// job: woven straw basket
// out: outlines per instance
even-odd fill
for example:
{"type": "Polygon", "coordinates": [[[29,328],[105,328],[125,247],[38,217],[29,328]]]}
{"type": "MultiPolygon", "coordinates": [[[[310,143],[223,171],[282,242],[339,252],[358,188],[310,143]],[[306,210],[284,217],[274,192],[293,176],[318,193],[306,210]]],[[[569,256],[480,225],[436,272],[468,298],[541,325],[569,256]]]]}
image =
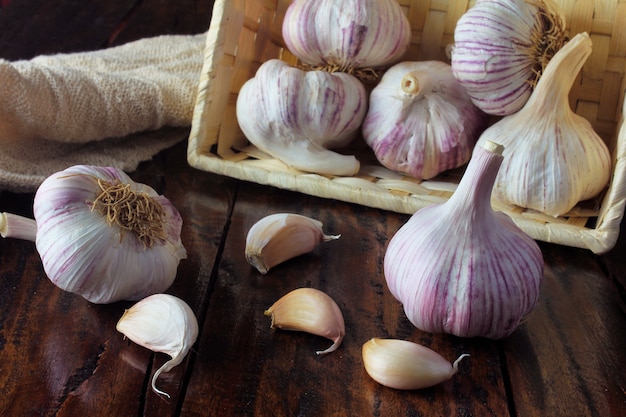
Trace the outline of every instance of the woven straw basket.
{"type": "MultiPolygon", "coordinates": [[[[297,171],[260,152],[250,145],[238,127],[235,110],[238,91],[245,81],[254,76],[261,63],[276,57],[295,65],[297,61],[284,47],[281,34],[282,19],[291,0],[216,0],[206,42],[206,53],[188,146],[188,162],[195,168],[253,182],[397,212],[410,214],[427,205],[446,201],[454,190],[462,174],[462,170],[448,172],[432,180],[421,181],[405,177],[382,167],[360,139],[356,141],[354,152],[361,163],[361,171],[353,177],[331,177],[297,171]]],[[[565,15],[569,37],[581,32],[589,32],[593,43],[593,50],[570,94],[570,104],[577,113],[588,119],[607,144],[613,155],[613,174],[609,188],[594,201],[581,203],[565,216],[556,218],[518,207],[495,207],[510,215],[517,224],[534,239],[588,249],[596,253],[606,252],[615,245],[624,211],[626,192],[626,125],[622,119],[626,76],[626,0],[557,0],[565,15]]],[[[412,26],[412,46],[405,60],[441,60],[449,63],[445,50],[452,43],[456,22],[474,2],[466,0],[399,0],[412,26]]]]}

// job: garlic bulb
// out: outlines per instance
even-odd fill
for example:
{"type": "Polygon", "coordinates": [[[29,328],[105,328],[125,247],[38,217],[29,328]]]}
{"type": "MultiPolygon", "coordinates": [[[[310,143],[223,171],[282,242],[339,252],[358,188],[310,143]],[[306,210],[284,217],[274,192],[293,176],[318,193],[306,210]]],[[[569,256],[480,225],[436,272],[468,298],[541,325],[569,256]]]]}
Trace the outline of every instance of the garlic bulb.
{"type": "Polygon", "coordinates": [[[572,38],[551,60],[531,97],[523,108],[515,114],[503,118],[484,132],[478,142],[497,141],[505,147],[503,163],[498,175],[493,193],[495,198],[503,202],[533,209],[554,216],[565,214],[580,201],[592,198],[600,193],[608,183],[611,171],[611,155],[606,145],[586,119],[571,110],[568,99],[568,94],[587,57],[591,54],[592,44],[588,34],[582,33],[572,38]]]}
{"type": "Polygon", "coordinates": [[[121,300],[138,300],[148,295],[164,291],[174,281],[179,261],[187,256],[180,239],[182,220],[179,213],[167,198],[159,195],[147,185],[136,183],[120,170],[115,168],[79,165],[71,167],[50,176],[39,186],[34,199],[34,215],[37,227],[35,243],[42,260],[45,271],[50,280],[61,289],[82,295],[86,299],[94,303],[109,303],[121,300]]]}
{"type": "Polygon", "coordinates": [[[156,388],[156,381],[161,373],[169,371],[181,363],[197,339],[199,329],[196,317],[189,305],[179,298],[168,294],[154,294],[141,300],[125,311],[115,328],[135,343],[156,352],[168,354],[171,358],[160,367],[152,377],[151,386],[156,393],[170,397],[168,394],[156,388]]]}
{"type": "Polygon", "coordinates": [[[242,131],[251,143],[291,167],[320,174],[337,175],[354,175],[359,169],[359,162],[353,155],[342,155],[328,149],[342,147],[351,142],[358,132],[367,108],[367,94],[360,81],[347,73],[330,73],[322,71],[304,71],[290,66],[281,60],[273,59],[262,64],[255,76],[243,85],[238,95],[236,106],[237,118],[242,131]]]}
{"type": "Polygon", "coordinates": [[[302,331],[330,339],[334,343],[328,348],[315,354],[325,354],[335,351],[341,344],[345,335],[345,324],[341,310],[334,300],[327,294],[322,291],[312,288],[299,288],[288,293],[275,302],[264,314],[271,317],[271,328],[277,328],[285,330],[302,331]]]}
{"type": "Polygon", "coordinates": [[[449,379],[458,372],[458,363],[464,358],[470,356],[464,353],[452,364],[435,351],[424,346],[406,340],[373,338],[362,345],[362,357],[366,371],[370,377],[380,384],[391,388],[407,390],[426,388],[439,384],[449,379]]]}
{"type": "Polygon", "coordinates": [[[320,243],[338,239],[341,235],[327,235],[323,233],[322,225],[320,221],[302,215],[287,213],[276,213],[262,218],[249,229],[246,238],[245,256],[247,261],[261,273],[265,274],[273,267],[285,261],[309,252],[316,248],[320,243]]]}
{"type": "Polygon", "coordinates": [[[369,100],[369,108],[363,123],[362,130],[364,140],[372,148],[380,163],[391,170],[402,172],[419,179],[429,179],[448,169],[455,168],[467,162],[471,155],[474,144],[485,125],[485,115],[471,101],[464,89],[454,78],[450,65],[437,61],[423,61],[421,62],[403,62],[395,65],[385,72],[378,85],[372,90],[369,100]]]}
{"type": "Polygon", "coordinates": [[[411,34],[410,23],[396,0],[294,0],[287,9],[283,20],[282,35],[288,50],[305,63],[330,69],[351,72],[355,69],[383,67],[398,62],[410,46],[411,34]]]}
{"type": "Polygon", "coordinates": [[[454,33],[454,44],[451,50],[451,64],[454,75],[465,88],[475,104],[487,113],[497,115],[512,114],[521,108],[528,99],[543,70],[556,51],[560,49],[565,40],[565,20],[563,12],[552,0],[479,0],[457,22],[454,33]]]}
{"type": "Polygon", "coordinates": [[[416,212],[398,231],[389,242],[384,259],[384,272],[390,293],[403,304],[404,311],[411,323],[421,330],[434,333],[444,332],[464,337],[480,336],[493,339],[503,338],[513,332],[523,318],[529,314],[536,304],[543,275],[543,258],[538,244],[514,224],[510,217],[501,212],[494,212],[491,206],[491,191],[502,160],[502,147],[491,142],[477,146],[457,189],[447,202],[428,206],[416,212]]]}

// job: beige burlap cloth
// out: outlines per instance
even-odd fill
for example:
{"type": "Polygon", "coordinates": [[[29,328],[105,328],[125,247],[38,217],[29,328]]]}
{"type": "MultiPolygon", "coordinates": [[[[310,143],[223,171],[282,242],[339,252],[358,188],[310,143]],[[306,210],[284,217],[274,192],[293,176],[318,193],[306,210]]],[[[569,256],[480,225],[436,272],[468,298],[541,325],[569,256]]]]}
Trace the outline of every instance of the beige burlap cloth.
{"type": "Polygon", "coordinates": [[[23,192],[34,191],[48,175],[76,164],[88,164],[118,167],[127,171],[135,169],[140,162],[185,138],[188,132],[184,127],[190,127],[204,55],[206,34],[191,35],[167,35],[143,39],[112,48],[89,52],[40,56],[30,60],[9,62],[0,58],[0,190],[23,192]]]}

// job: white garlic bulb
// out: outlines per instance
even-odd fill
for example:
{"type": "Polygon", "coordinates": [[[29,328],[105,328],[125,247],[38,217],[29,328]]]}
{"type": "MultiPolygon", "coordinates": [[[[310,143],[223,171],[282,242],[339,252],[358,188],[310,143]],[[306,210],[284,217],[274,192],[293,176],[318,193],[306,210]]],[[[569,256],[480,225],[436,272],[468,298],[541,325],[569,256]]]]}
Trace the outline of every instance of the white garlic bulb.
{"type": "Polygon", "coordinates": [[[380,163],[391,170],[402,172],[419,179],[429,179],[446,170],[460,166],[469,160],[475,143],[486,122],[485,114],[474,105],[463,88],[453,76],[450,65],[438,61],[401,62],[388,69],[370,95],[369,108],[363,123],[362,130],[364,140],[373,150],[380,163]]]}
{"type": "Polygon", "coordinates": [[[346,146],[351,142],[358,132],[367,108],[367,94],[362,84],[357,78],[345,73],[330,73],[323,71],[305,71],[291,66],[281,60],[273,59],[262,64],[255,76],[243,85],[238,95],[236,106],[237,120],[244,134],[253,145],[289,166],[305,171],[331,175],[352,175],[359,171],[359,162],[353,155],[343,155],[328,149],[346,146]]]}
{"type": "Polygon", "coordinates": [[[505,147],[503,163],[498,175],[493,193],[495,198],[503,202],[529,208],[554,216],[564,215],[579,202],[597,196],[608,184],[611,171],[611,155],[606,145],[586,119],[571,110],[568,95],[576,77],[592,50],[592,42],[587,33],[581,33],[572,38],[551,60],[532,95],[524,107],[515,114],[504,117],[485,131],[478,142],[497,141],[505,147]]]}
{"type": "Polygon", "coordinates": [[[156,388],[156,381],[161,373],[169,371],[181,363],[197,339],[199,329],[196,317],[189,305],[180,298],[167,294],[154,294],[141,300],[125,311],[115,328],[135,343],[156,352],[168,354],[172,358],[166,362],[154,373],[151,383],[152,388],[155,392],[169,397],[168,394],[156,388]]]}
{"type": "Polygon", "coordinates": [[[536,83],[547,63],[565,42],[565,23],[564,14],[553,0],[479,0],[457,22],[454,34],[454,44],[451,50],[451,64],[454,75],[465,88],[475,104],[487,113],[497,115],[512,114],[521,108],[528,99],[536,83]]]}
{"type": "Polygon", "coordinates": [[[361,68],[374,68],[387,66],[400,60],[410,46],[411,30],[410,23],[396,0],[294,0],[285,13],[282,29],[283,38],[290,52],[307,64],[348,72],[361,68]]]}
{"type": "Polygon", "coordinates": [[[543,277],[543,256],[537,243],[527,235],[504,212],[494,212],[491,206],[491,191],[499,168],[503,160],[502,147],[491,142],[476,146],[474,153],[456,190],[449,200],[442,204],[430,205],[416,212],[398,231],[389,242],[384,259],[384,273],[389,290],[403,305],[406,316],[418,329],[433,333],[448,333],[463,337],[479,336],[496,339],[508,336],[533,309],[538,299],[540,284],[543,277]]]}
{"type": "Polygon", "coordinates": [[[167,198],[158,194],[149,186],[135,182],[117,168],[78,165],[56,173],[48,177],[37,190],[34,201],[34,215],[36,223],[36,247],[41,257],[46,274],[53,283],[64,290],[79,294],[93,303],[109,303],[121,300],[137,300],[151,294],[162,292],[168,288],[174,280],[179,262],[187,256],[180,238],[182,223],[181,215],[167,198]]]}

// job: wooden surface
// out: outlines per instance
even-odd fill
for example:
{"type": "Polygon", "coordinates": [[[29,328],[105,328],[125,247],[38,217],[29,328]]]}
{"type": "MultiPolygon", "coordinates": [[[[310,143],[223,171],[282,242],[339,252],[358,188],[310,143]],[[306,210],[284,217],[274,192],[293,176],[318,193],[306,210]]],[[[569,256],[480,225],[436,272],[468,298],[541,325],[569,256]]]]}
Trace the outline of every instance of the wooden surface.
{"type": "MultiPolygon", "coordinates": [[[[186,164],[186,146],[184,142],[144,163],[131,176],[167,196],[181,212],[184,221],[182,239],[189,257],[181,262],[176,280],[168,292],[187,300],[200,321],[200,337],[182,364],[160,377],[158,386],[172,395],[171,400],[153,393],[148,386],[151,375],[167,358],[127,341],[114,327],[130,301],[98,306],[56,288],[46,277],[33,242],[0,238],[0,413],[4,416],[423,416],[626,416],[626,332],[625,328],[626,236],[623,232],[614,250],[599,257],[589,251],[541,243],[546,265],[540,300],[532,316],[509,339],[494,341],[427,334],[413,328],[386,287],[381,266],[387,242],[409,216],[279,190],[195,170],[186,164]],[[398,391],[381,386],[366,376],[361,359],[361,345],[371,337],[391,337],[411,340],[429,346],[451,360],[465,352],[471,355],[452,379],[436,387],[415,391],[398,391]],[[288,262],[261,276],[244,261],[244,241],[248,228],[262,216],[276,212],[296,212],[322,220],[326,232],[343,235],[339,240],[322,245],[313,252],[288,262]],[[315,356],[315,351],[329,346],[328,340],[304,333],[273,330],[263,311],[287,291],[303,286],[321,289],[337,300],[346,320],[346,336],[339,350],[326,356],[315,356]]],[[[209,2],[139,0],[135,1],[54,2],[14,0],[0,11],[0,56],[9,59],[28,58],[38,54],[94,49],[162,33],[200,33],[206,28],[211,11],[209,2]]],[[[32,217],[32,194],[0,193],[0,210],[32,217]]]]}

